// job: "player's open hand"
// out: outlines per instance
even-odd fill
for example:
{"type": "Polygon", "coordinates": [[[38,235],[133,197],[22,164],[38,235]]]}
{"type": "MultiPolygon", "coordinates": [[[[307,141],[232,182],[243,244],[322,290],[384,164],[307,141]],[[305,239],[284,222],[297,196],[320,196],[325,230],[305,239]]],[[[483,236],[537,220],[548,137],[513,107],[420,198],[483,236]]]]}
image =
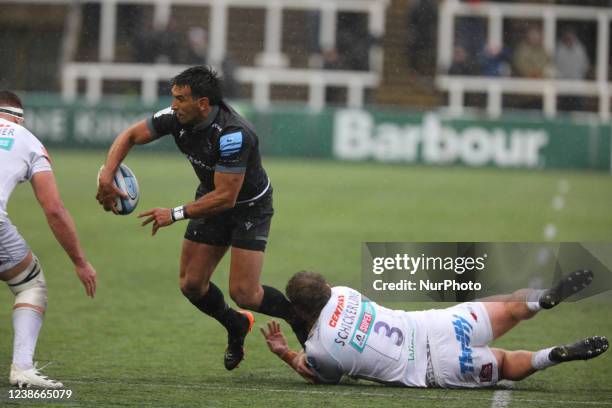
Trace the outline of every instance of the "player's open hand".
{"type": "Polygon", "coordinates": [[[84,264],[75,266],[75,271],[85,288],[87,295],[93,298],[96,292],[97,273],[93,267],[89,262],[85,262],[84,264]]]}
{"type": "Polygon", "coordinates": [[[112,176],[110,177],[106,176],[102,171],[98,180],[98,190],[96,196],[97,201],[102,205],[105,211],[111,211],[116,214],[118,213],[116,200],[119,196],[124,199],[128,199],[128,195],[120,190],[113,181],[112,176]]]}
{"type": "Polygon", "coordinates": [[[174,222],[172,219],[172,209],[168,208],[155,208],[139,214],[138,218],[148,217],[143,221],[141,225],[145,226],[153,221],[152,228],[152,235],[155,235],[158,229],[172,224],[174,222]]]}
{"type": "Polygon", "coordinates": [[[279,322],[273,320],[267,323],[268,328],[268,332],[262,327],[260,327],[260,330],[265,339],[267,344],[270,351],[279,356],[282,356],[288,349],[288,344],[286,339],[280,328],[279,322]]]}

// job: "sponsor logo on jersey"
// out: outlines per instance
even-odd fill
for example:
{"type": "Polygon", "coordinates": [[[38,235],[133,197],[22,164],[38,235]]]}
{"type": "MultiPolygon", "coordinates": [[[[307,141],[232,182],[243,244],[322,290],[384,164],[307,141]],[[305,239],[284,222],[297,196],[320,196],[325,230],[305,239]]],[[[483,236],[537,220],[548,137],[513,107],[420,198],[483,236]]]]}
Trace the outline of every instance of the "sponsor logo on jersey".
{"type": "Polygon", "coordinates": [[[14,139],[12,138],[0,138],[0,149],[9,151],[11,150],[14,143],[14,139]]]}
{"type": "Polygon", "coordinates": [[[453,323],[456,339],[461,344],[461,353],[458,358],[460,366],[461,373],[464,374],[468,372],[474,372],[473,360],[472,355],[473,351],[470,345],[470,335],[472,334],[473,326],[464,318],[457,315],[452,315],[455,319],[453,323]]]}
{"type": "Polygon", "coordinates": [[[374,308],[370,302],[363,302],[360,315],[359,322],[351,340],[350,345],[359,352],[362,353],[365,347],[372,328],[372,321],[376,318],[376,313],[374,308]]]}
{"type": "Polygon", "coordinates": [[[197,166],[205,169],[209,171],[214,171],[215,169],[214,167],[210,167],[200,160],[195,158],[190,155],[186,155],[187,159],[193,164],[197,166]]]}
{"type": "Polygon", "coordinates": [[[336,327],[343,309],[344,309],[345,299],[344,295],[340,295],[339,297],[338,295],[338,302],[331,317],[329,321],[329,326],[332,327],[336,327]]]}
{"type": "Polygon", "coordinates": [[[369,313],[365,313],[363,316],[362,320],[359,325],[359,330],[363,332],[368,332],[370,325],[372,321],[372,315],[369,313]]]}
{"type": "Polygon", "coordinates": [[[411,340],[409,344],[407,345],[408,349],[408,361],[414,361],[415,359],[415,332],[416,331],[412,330],[411,340]]]}

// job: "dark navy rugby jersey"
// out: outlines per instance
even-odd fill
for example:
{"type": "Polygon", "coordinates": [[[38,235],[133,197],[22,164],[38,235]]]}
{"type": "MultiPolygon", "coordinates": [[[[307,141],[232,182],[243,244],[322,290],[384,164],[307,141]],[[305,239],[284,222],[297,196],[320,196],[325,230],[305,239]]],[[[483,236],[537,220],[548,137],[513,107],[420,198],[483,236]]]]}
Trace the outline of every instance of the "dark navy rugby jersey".
{"type": "Polygon", "coordinates": [[[271,192],[271,187],[266,172],[262,166],[258,139],[252,125],[223,101],[218,106],[214,106],[207,120],[196,125],[181,125],[171,108],[167,108],[156,113],[146,121],[154,139],[171,133],[179,149],[186,155],[201,183],[205,193],[214,190],[214,171],[224,173],[245,173],[245,178],[237,199],[238,203],[258,198],[271,192]]]}

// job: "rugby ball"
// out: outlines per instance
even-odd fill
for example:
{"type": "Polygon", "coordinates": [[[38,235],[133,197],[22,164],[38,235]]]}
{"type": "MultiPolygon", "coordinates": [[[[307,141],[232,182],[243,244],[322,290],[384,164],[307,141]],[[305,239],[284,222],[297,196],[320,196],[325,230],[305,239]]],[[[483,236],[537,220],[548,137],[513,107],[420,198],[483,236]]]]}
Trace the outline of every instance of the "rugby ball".
{"type": "MultiPolygon", "coordinates": [[[[127,194],[128,198],[124,199],[120,197],[116,197],[116,207],[119,215],[127,215],[133,212],[137,205],[140,197],[140,193],[138,183],[136,177],[130,168],[124,164],[121,163],[114,176],[114,183],[118,189],[127,194]]],[[[103,164],[98,173],[98,184],[99,182],[99,176],[104,166],[103,164]]]]}

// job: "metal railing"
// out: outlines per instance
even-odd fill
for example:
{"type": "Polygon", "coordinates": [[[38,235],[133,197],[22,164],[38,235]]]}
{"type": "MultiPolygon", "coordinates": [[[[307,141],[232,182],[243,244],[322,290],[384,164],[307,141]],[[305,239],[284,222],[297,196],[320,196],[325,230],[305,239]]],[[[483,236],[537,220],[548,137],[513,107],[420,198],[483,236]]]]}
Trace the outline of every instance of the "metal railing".
{"type": "MultiPolygon", "coordinates": [[[[321,109],[325,104],[325,86],[347,87],[347,106],[360,107],[364,104],[365,89],[378,85],[382,70],[383,54],[380,46],[370,46],[370,72],[288,68],[288,58],[282,52],[283,10],[320,10],[319,40],[322,50],[336,45],[336,19],[338,11],[349,11],[362,12],[368,14],[368,29],[371,36],[379,39],[384,33],[386,8],[390,0],[169,0],[87,0],[88,3],[99,3],[101,7],[98,63],[64,63],[62,69],[62,93],[69,101],[77,96],[79,78],[86,78],[86,100],[94,102],[102,97],[104,80],[136,80],[141,82],[142,100],[149,103],[157,98],[157,81],[170,78],[186,67],[178,65],[141,64],[125,64],[115,63],[117,19],[117,5],[122,4],[134,4],[151,5],[154,9],[153,19],[157,26],[165,27],[171,16],[173,6],[201,6],[210,8],[208,24],[209,44],[207,59],[211,65],[220,66],[226,55],[228,23],[228,10],[233,7],[266,9],[263,51],[256,58],[257,65],[253,67],[238,67],[235,74],[238,82],[253,84],[253,99],[259,108],[270,104],[270,90],[272,85],[305,85],[309,87],[308,103],[314,109],[321,109]]],[[[0,0],[0,3],[62,4],[74,5],[82,0],[0,0]]]]}
{"type": "Polygon", "coordinates": [[[446,0],[441,4],[438,31],[438,66],[439,72],[446,70],[451,64],[453,49],[453,41],[455,18],[465,16],[479,16],[488,19],[488,42],[494,46],[502,46],[503,18],[518,18],[541,19],[543,23],[544,47],[549,54],[553,54],[555,49],[557,22],[562,19],[576,21],[592,21],[597,23],[597,39],[595,80],[536,79],[474,76],[456,76],[440,74],[436,79],[436,83],[439,88],[449,93],[449,110],[455,114],[464,113],[464,92],[479,92],[487,94],[487,113],[493,116],[499,116],[503,110],[502,97],[503,93],[538,95],[543,97],[543,111],[548,116],[555,116],[557,112],[557,95],[574,95],[598,97],[598,114],[603,121],[611,120],[610,102],[612,83],[609,82],[609,48],[610,22],[612,18],[612,9],[606,8],[526,4],[494,3],[480,3],[476,6],[454,0],[446,0]]]}
{"type": "MultiPolygon", "coordinates": [[[[270,89],[272,85],[303,85],[309,87],[308,106],[314,110],[321,110],[325,105],[325,88],[329,86],[347,87],[347,106],[357,108],[363,106],[366,88],[371,88],[377,86],[379,82],[379,76],[375,73],[369,72],[330,70],[296,69],[253,67],[237,67],[234,78],[241,83],[249,83],[253,85],[253,102],[257,108],[267,108],[270,104],[270,89]]],[[[168,80],[189,66],[182,65],[150,64],[95,63],[70,63],[65,65],[62,74],[62,95],[65,100],[75,100],[78,95],[78,79],[85,79],[85,97],[88,102],[94,103],[100,100],[103,94],[103,80],[137,81],[141,82],[141,100],[146,103],[151,103],[157,100],[159,81],[168,80]]]]}

